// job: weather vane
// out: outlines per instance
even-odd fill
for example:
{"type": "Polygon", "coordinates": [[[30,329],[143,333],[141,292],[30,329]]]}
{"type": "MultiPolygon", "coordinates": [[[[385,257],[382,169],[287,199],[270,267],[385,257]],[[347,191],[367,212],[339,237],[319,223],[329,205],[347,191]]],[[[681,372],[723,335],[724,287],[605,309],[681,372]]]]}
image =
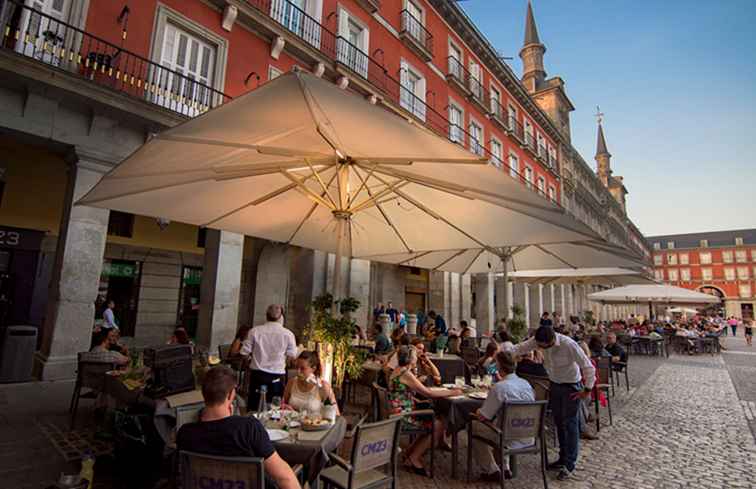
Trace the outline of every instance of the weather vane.
{"type": "Polygon", "coordinates": [[[597,119],[597,121],[599,125],[602,123],[604,115],[605,114],[600,111],[600,106],[596,105],[597,110],[596,114],[594,114],[597,119]]]}

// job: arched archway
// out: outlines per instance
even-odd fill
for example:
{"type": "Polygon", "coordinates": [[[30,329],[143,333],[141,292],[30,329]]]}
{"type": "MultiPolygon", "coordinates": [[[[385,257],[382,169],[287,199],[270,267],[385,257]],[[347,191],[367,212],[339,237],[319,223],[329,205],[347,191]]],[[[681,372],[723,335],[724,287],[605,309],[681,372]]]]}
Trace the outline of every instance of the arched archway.
{"type": "Polygon", "coordinates": [[[713,285],[703,285],[698,288],[699,292],[707,294],[712,295],[719,298],[722,303],[725,299],[725,294],[723,290],[713,285]]]}

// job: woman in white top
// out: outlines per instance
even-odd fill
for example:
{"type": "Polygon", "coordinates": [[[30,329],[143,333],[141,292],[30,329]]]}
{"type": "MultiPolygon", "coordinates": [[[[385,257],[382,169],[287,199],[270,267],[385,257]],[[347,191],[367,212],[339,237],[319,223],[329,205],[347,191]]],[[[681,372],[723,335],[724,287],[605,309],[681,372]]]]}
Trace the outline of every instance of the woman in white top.
{"type": "Polygon", "coordinates": [[[283,399],[284,404],[299,412],[305,410],[310,413],[320,413],[325,400],[329,400],[336,409],[337,416],[339,415],[338,408],[334,393],[330,385],[322,377],[322,369],[319,357],[316,351],[303,351],[296,360],[297,376],[289,380],[285,388],[283,399]]]}

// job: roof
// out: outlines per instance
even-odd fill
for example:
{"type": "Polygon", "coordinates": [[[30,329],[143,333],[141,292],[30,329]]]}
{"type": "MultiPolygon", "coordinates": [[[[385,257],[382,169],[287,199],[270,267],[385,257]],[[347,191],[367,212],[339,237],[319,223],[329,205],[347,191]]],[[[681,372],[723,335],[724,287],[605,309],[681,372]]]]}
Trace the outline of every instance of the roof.
{"type": "Polygon", "coordinates": [[[601,123],[598,124],[597,147],[596,156],[606,154],[611,156],[607,149],[604,135],[603,130],[601,123]]]}
{"type": "Polygon", "coordinates": [[[744,245],[756,245],[756,229],[741,229],[735,230],[706,232],[670,235],[651,236],[646,238],[650,246],[657,242],[661,243],[661,248],[666,249],[669,241],[674,241],[674,248],[699,248],[701,240],[708,240],[708,247],[730,247],[735,246],[735,237],[743,238],[744,245]]]}
{"type": "Polygon", "coordinates": [[[540,40],[538,34],[537,28],[534,19],[531,2],[529,0],[527,9],[525,34],[524,45],[535,44],[540,44],[540,40]]]}

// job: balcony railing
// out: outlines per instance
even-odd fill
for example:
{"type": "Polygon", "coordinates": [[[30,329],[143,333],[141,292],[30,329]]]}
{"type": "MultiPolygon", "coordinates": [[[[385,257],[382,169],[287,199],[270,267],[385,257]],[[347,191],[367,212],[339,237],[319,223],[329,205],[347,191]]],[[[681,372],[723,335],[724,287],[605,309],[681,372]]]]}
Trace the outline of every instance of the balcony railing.
{"type": "Polygon", "coordinates": [[[461,62],[454,56],[447,57],[448,69],[446,76],[447,80],[461,92],[466,96],[470,96],[469,80],[470,78],[469,73],[461,62]]]}
{"type": "Polygon", "coordinates": [[[470,99],[477,104],[480,109],[486,114],[490,112],[490,107],[489,96],[484,87],[481,81],[470,74],[468,77],[470,93],[470,99]]]}
{"type": "Polygon", "coordinates": [[[220,105],[232,98],[209,85],[196,80],[200,76],[212,77],[212,73],[185,74],[178,70],[168,68],[68,24],[35,9],[26,6],[14,0],[7,0],[6,4],[11,10],[0,25],[0,49],[13,52],[75,75],[97,84],[161,106],[178,113],[189,116],[196,116],[209,109],[220,105]]]}
{"type": "Polygon", "coordinates": [[[508,119],[508,124],[510,133],[519,141],[524,144],[525,139],[525,135],[523,126],[514,116],[510,115],[508,119]]]}
{"type": "Polygon", "coordinates": [[[426,29],[421,20],[416,18],[407,10],[400,11],[401,21],[401,27],[400,36],[409,46],[417,54],[425,61],[430,61],[433,57],[433,35],[426,29]]]}
{"type": "Polygon", "coordinates": [[[521,144],[523,148],[528,150],[535,156],[537,156],[537,145],[535,136],[530,132],[525,131],[524,134],[524,138],[521,144]]]}
{"type": "Polygon", "coordinates": [[[548,160],[548,154],[546,146],[542,144],[539,144],[537,150],[537,156],[542,159],[542,160],[547,162],[548,160]]]}

